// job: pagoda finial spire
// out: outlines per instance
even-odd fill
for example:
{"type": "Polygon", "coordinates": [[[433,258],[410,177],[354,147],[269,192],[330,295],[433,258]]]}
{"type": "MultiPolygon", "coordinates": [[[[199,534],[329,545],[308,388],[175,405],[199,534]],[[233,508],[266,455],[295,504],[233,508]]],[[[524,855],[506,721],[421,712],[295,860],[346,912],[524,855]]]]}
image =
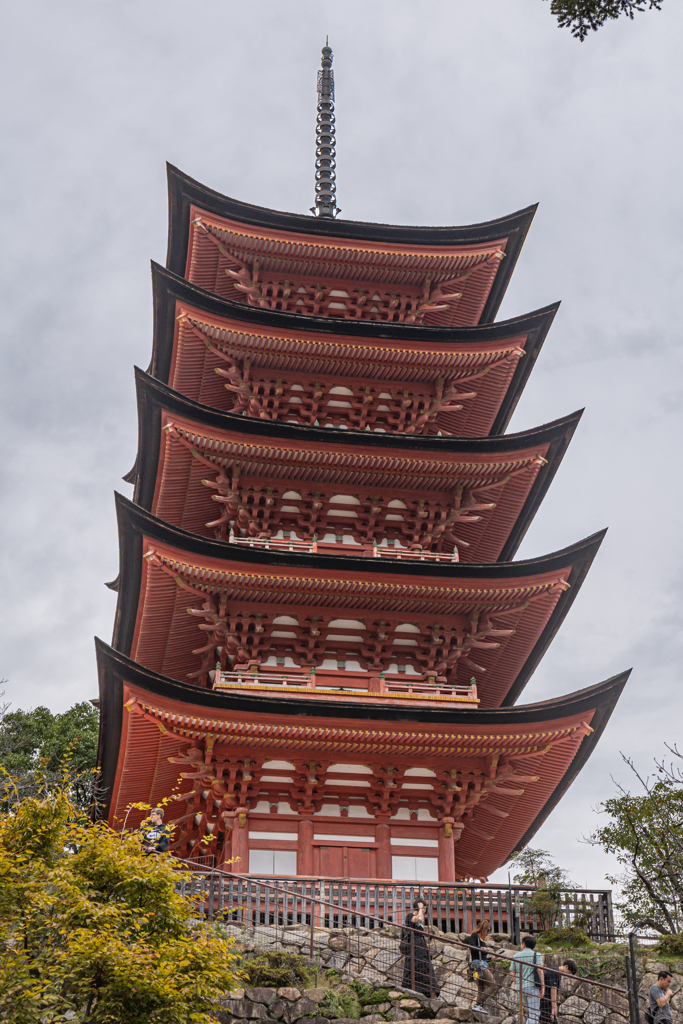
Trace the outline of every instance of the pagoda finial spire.
{"type": "Polygon", "coordinates": [[[333,219],[341,212],[336,203],[335,117],[334,112],[334,77],[332,69],[333,53],[326,38],[326,43],[322,50],[321,69],[318,73],[317,86],[318,99],[316,127],[316,190],[315,206],[310,209],[317,217],[333,219]]]}

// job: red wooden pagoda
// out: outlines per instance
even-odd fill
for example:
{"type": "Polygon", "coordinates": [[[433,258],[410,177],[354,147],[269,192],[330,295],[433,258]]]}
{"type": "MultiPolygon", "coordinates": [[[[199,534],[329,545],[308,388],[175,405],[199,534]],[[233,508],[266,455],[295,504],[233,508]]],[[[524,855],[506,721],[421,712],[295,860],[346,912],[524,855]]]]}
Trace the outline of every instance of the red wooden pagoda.
{"type": "Polygon", "coordinates": [[[121,821],[130,802],[156,802],[175,791],[173,850],[188,859],[209,853],[227,870],[260,874],[437,880],[484,879],[530,839],[592,752],[629,673],[567,697],[527,706],[513,706],[573,601],[602,539],[602,533],[541,559],[511,561],[573,436],[579,413],[522,434],[503,434],[556,311],[554,306],[511,321],[493,322],[535,209],[469,228],[394,227],[337,220],[329,76],[332,51],[322,51],[315,217],[279,213],[226,198],[169,168],[170,224],[167,269],[153,265],[156,328],[149,372],[137,371],[139,430],[133,501],[117,497],[120,539],[119,599],[112,647],[97,641],[102,716],[100,762],[107,817],[121,821]]]}

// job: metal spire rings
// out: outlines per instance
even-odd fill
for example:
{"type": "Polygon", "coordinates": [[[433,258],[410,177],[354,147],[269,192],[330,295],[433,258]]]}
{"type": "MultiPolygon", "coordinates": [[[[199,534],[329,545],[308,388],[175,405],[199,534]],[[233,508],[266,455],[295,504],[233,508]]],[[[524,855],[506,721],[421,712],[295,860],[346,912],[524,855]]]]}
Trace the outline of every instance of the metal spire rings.
{"type": "Polygon", "coordinates": [[[315,206],[310,209],[317,217],[333,219],[341,212],[336,203],[335,117],[334,112],[334,77],[332,69],[333,54],[327,40],[322,50],[321,69],[318,73],[317,86],[318,100],[316,126],[316,190],[315,206]]]}

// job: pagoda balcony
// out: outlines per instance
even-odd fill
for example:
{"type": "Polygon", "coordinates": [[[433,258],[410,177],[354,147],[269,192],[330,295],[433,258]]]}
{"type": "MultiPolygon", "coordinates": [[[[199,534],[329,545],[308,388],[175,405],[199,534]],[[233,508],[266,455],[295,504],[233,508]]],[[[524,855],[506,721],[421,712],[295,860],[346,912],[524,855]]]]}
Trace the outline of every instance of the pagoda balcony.
{"type": "Polygon", "coordinates": [[[121,533],[121,575],[116,582],[121,609],[130,608],[117,626],[115,643],[146,667],[206,687],[218,661],[221,669],[251,668],[284,673],[300,665],[390,673],[405,665],[407,676],[422,681],[429,675],[463,685],[486,678],[482,701],[489,708],[520,691],[575,594],[603,536],[598,535],[546,558],[499,565],[352,557],[353,545],[338,545],[348,556],[258,549],[195,536],[171,526],[119,496],[117,503],[121,533]]]}
{"type": "Polygon", "coordinates": [[[276,422],[413,436],[481,437],[503,433],[557,309],[548,307],[508,321],[457,330],[444,327],[423,328],[415,325],[301,315],[225,301],[154,265],[155,329],[151,374],[192,401],[261,422],[276,422]]]}
{"type": "Polygon", "coordinates": [[[336,432],[334,440],[324,429],[234,417],[199,406],[139,371],[137,375],[140,415],[139,460],[127,480],[135,483],[135,502],[170,524],[193,533],[228,541],[231,526],[238,544],[285,539],[300,542],[290,548],[304,555],[312,552],[313,537],[318,537],[318,552],[334,555],[345,542],[344,554],[359,553],[362,545],[402,545],[399,557],[388,551],[386,557],[404,559],[403,550],[434,551],[441,557],[458,549],[458,561],[477,564],[510,560],[553,477],[579,418],[578,413],[537,429],[503,438],[451,439],[412,439],[409,443],[383,434],[336,432]]]}
{"type": "Polygon", "coordinates": [[[264,691],[280,696],[295,693],[299,696],[323,697],[327,700],[338,698],[346,701],[349,697],[366,702],[383,704],[407,701],[422,704],[444,703],[457,708],[477,708],[479,703],[476,684],[460,685],[441,683],[434,677],[410,676],[400,673],[382,673],[378,675],[369,673],[348,671],[342,668],[309,670],[292,668],[283,673],[258,672],[256,665],[244,671],[226,671],[216,670],[213,674],[213,691],[225,692],[264,691]]]}
{"type": "Polygon", "coordinates": [[[457,548],[449,553],[410,549],[389,543],[385,546],[376,544],[343,544],[343,538],[340,537],[338,542],[330,542],[315,540],[307,541],[289,537],[267,539],[248,537],[237,537],[231,529],[229,542],[243,546],[268,550],[312,553],[345,554],[361,557],[388,558],[402,560],[458,563],[460,560],[457,548]]]}

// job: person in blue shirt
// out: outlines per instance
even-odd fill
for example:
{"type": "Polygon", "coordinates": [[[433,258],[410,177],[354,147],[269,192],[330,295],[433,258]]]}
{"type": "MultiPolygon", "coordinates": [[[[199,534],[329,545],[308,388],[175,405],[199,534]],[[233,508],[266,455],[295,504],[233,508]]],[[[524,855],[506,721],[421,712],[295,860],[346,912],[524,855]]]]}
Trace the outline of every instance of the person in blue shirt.
{"type": "Polygon", "coordinates": [[[576,976],[578,969],[576,962],[571,958],[564,959],[559,969],[556,965],[560,957],[556,955],[551,958],[545,957],[544,982],[545,993],[540,1002],[540,1024],[556,1024],[558,1009],[558,996],[563,976],[576,976]]]}
{"type": "Polygon", "coordinates": [[[516,979],[518,990],[521,988],[523,1002],[527,1012],[526,1024],[539,1024],[540,1001],[544,994],[545,988],[542,956],[535,951],[536,939],[532,936],[524,936],[522,940],[522,949],[511,961],[511,975],[516,979]]]}

